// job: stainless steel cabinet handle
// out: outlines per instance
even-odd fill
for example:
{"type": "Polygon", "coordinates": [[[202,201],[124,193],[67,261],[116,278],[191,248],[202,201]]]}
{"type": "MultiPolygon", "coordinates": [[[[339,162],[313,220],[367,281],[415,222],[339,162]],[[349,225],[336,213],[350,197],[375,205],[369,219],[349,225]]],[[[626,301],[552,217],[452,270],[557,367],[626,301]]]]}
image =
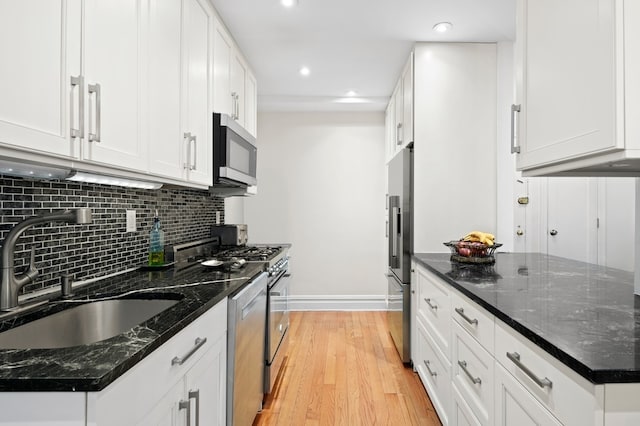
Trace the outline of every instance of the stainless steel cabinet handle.
{"type": "Polygon", "coordinates": [[[199,405],[200,407],[199,398],[199,389],[197,390],[188,392],[188,396],[189,400],[194,399],[195,399],[196,408],[195,417],[195,426],[199,426],[200,425],[199,418],[199,405]]]}
{"type": "Polygon", "coordinates": [[[190,168],[190,170],[195,171],[197,167],[197,138],[194,134],[191,138],[191,142],[193,142],[193,149],[191,150],[192,164],[190,168]]]}
{"type": "Polygon", "coordinates": [[[550,232],[550,235],[554,236],[558,234],[558,231],[554,229],[553,228],[550,232]]]}
{"type": "Polygon", "coordinates": [[[424,300],[432,310],[437,310],[438,308],[438,306],[434,304],[431,303],[432,298],[424,298],[424,300]]]}
{"type": "Polygon", "coordinates": [[[181,410],[185,409],[186,411],[186,417],[187,419],[186,426],[191,426],[191,414],[190,401],[188,400],[181,400],[178,406],[179,410],[181,410]]]}
{"type": "Polygon", "coordinates": [[[396,143],[397,145],[401,145],[402,143],[402,139],[400,135],[402,131],[402,123],[398,123],[396,127],[396,143]]]}
{"type": "Polygon", "coordinates": [[[424,363],[427,369],[429,374],[433,377],[435,377],[437,376],[437,372],[432,371],[430,367],[430,362],[428,360],[424,360],[424,363]]]}
{"type": "Polygon", "coordinates": [[[236,120],[239,120],[240,116],[239,117],[240,111],[240,105],[239,94],[236,94],[236,120]]]}
{"type": "Polygon", "coordinates": [[[478,320],[474,318],[475,319],[472,319],[465,314],[463,308],[455,308],[455,311],[466,321],[470,324],[473,325],[475,324],[476,325],[478,324],[478,320]]]}
{"type": "MultiPolygon", "coordinates": [[[[84,78],[81,74],[77,77],[70,76],[70,80],[72,88],[78,85],[77,95],[78,93],[78,129],[74,128],[74,116],[75,114],[73,108],[74,103],[72,98],[70,103],[71,109],[70,113],[71,121],[71,137],[78,137],[80,138],[84,136],[84,78]]],[[[73,93],[71,96],[73,97],[73,93]]]]}
{"type": "Polygon", "coordinates": [[[191,133],[186,131],[183,135],[183,141],[185,141],[186,145],[185,161],[183,163],[183,168],[187,170],[190,166],[189,161],[190,163],[191,139],[191,133]]]}
{"type": "Polygon", "coordinates": [[[181,357],[176,356],[172,359],[171,364],[174,365],[181,365],[185,362],[201,347],[207,342],[207,338],[201,338],[199,337],[195,339],[195,344],[186,354],[181,357]]]}
{"type": "Polygon", "coordinates": [[[518,146],[517,141],[516,118],[517,114],[521,111],[521,105],[517,105],[513,104],[511,107],[511,153],[520,153],[520,146],[518,146]]]}
{"type": "Polygon", "coordinates": [[[507,351],[506,355],[514,364],[535,382],[539,387],[543,388],[547,387],[552,389],[552,383],[546,376],[543,380],[538,377],[527,367],[520,361],[520,355],[516,352],[511,353],[507,351]]]}
{"type": "Polygon", "coordinates": [[[481,384],[482,382],[480,377],[475,377],[471,374],[467,368],[467,364],[466,361],[458,361],[458,364],[468,377],[474,384],[481,384]]]}
{"type": "Polygon", "coordinates": [[[239,96],[236,92],[232,92],[231,94],[232,100],[232,111],[231,118],[235,120],[239,120],[239,96]]]}
{"type": "Polygon", "coordinates": [[[96,83],[97,84],[88,84],[88,93],[91,94],[93,93],[95,96],[95,133],[89,133],[88,138],[89,142],[101,142],[101,89],[100,84],[96,83]]]}

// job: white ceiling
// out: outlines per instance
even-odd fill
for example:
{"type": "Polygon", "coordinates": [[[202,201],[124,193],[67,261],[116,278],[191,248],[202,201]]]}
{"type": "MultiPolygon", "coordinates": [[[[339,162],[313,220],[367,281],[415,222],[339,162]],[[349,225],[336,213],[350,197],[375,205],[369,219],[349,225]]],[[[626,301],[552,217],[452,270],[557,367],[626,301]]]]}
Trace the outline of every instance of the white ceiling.
{"type": "Polygon", "coordinates": [[[260,111],[384,110],[414,41],[478,41],[487,42],[513,40],[515,32],[515,0],[300,0],[298,5],[289,9],[282,7],[279,0],[211,0],[246,57],[256,76],[258,83],[258,107],[260,111]],[[335,103],[350,90],[357,91],[357,98],[367,101],[359,103],[335,103]],[[435,23],[446,21],[453,23],[453,29],[443,35],[432,30],[435,23]],[[299,69],[303,66],[310,67],[311,73],[306,77],[300,76],[299,69]]]}

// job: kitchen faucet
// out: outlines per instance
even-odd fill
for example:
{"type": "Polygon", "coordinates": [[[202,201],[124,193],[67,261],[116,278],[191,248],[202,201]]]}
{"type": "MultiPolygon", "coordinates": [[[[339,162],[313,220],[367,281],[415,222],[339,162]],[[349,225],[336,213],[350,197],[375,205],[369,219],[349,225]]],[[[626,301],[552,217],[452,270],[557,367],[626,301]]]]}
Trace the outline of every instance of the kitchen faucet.
{"type": "Polygon", "coordinates": [[[39,272],[35,266],[34,257],[35,250],[32,246],[29,268],[26,272],[16,277],[14,271],[14,252],[17,241],[24,231],[33,226],[45,223],[54,222],[58,221],[73,224],[87,224],[92,222],[92,211],[88,208],[79,208],[77,209],[53,212],[40,216],[32,216],[16,224],[9,232],[2,245],[1,259],[2,263],[1,267],[0,296],[0,311],[6,311],[14,309],[18,307],[18,292],[25,285],[33,281],[38,276],[39,272]]]}

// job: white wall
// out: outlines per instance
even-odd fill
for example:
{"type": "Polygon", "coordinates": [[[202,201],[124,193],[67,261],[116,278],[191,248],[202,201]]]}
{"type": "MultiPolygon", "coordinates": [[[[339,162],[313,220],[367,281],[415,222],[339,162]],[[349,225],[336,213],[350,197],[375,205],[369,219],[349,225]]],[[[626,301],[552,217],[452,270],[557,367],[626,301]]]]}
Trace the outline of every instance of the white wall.
{"type": "Polygon", "coordinates": [[[337,301],[375,299],[377,303],[383,303],[386,292],[386,280],[383,274],[385,262],[385,236],[384,211],[385,207],[384,112],[348,113],[306,113],[264,112],[258,116],[258,194],[245,200],[244,215],[249,228],[250,243],[271,242],[289,242],[293,244],[291,262],[293,281],[291,291],[294,308],[297,302],[303,299],[321,309],[337,301]]]}

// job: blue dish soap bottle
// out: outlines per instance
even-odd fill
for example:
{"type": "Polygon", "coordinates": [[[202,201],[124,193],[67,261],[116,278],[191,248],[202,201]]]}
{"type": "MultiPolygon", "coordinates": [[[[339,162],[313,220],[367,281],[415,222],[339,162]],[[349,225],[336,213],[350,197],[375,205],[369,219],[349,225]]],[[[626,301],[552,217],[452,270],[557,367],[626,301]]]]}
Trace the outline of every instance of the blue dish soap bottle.
{"type": "Polygon", "coordinates": [[[149,266],[160,266],[164,265],[164,232],[161,228],[160,220],[158,216],[158,212],[156,209],[155,215],[150,233],[150,239],[148,263],[149,266]]]}

